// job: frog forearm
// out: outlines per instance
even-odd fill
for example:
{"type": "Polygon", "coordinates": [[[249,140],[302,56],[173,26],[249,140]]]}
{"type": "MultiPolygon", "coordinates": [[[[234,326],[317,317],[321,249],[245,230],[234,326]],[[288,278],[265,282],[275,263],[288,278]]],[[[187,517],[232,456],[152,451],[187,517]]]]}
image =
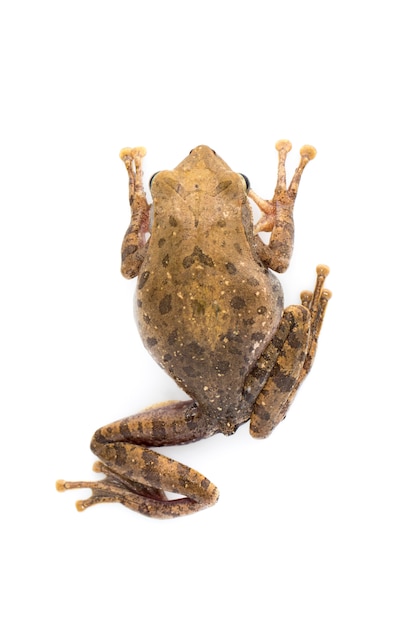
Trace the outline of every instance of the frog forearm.
{"type": "Polygon", "coordinates": [[[146,239],[146,235],[149,231],[150,211],[151,205],[147,202],[146,193],[144,189],[143,182],[142,159],[146,153],[146,149],[141,148],[125,148],[120,153],[120,157],[124,162],[129,178],[129,201],[131,209],[131,217],[130,224],[123,239],[122,248],[122,258],[121,271],[124,277],[129,278],[137,277],[145,253],[146,239]]]}

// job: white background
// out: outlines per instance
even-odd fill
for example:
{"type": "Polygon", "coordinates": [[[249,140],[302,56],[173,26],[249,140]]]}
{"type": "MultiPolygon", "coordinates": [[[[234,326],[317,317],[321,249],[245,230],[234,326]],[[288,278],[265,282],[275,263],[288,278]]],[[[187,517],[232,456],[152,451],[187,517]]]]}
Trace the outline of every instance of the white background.
{"type": "Polygon", "coordinates": [[[292,2],[78,1],[67,2],[5,2],[0,14],[1,78],[1,226],[2,492],[3,624],[238,624],[323,625],[417,624],[415,321],[415,165],[416,161],[415,26],[411,1],[292,2]],[[319,154],[305,171],[296,208],[296,243],[291,269],[282,277],[287,303],[296,302],[300,290],[312,287],[317,262],[332,266],[328,284],[333,292],[314,368],[285,420],[267,441],[252,441],[245,426],[232,438],[219,437],[168,452],[207,475],[221,489],[219,504],[199,514],[171,521],[149,520],[117,505],[98,506],[79,515],[73,504],[84,493],[57,494],[54,479],[92,479],[89,439],[96,428],[155,402],[184,396],[144,351],[131,315],[134,285],[119,274],[119,249],[129,216],[126,173],[117,153],[126,145],[146,145],[145,179],[157,170],[172,168],[200,143],[208,143],[236,170],[246,174],[259,195],[270,198],[275,184],[277,138],[292,140],[291,169],[296,166],[298,149],[304,142],[315,145],[319,154]]]}

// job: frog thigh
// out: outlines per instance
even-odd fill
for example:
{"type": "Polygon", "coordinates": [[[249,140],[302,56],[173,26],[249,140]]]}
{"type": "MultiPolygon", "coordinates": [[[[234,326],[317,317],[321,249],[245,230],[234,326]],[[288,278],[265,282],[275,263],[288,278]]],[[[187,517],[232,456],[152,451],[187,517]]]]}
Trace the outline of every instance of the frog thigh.
{"type": "Polygon", "coordinates": [[[309,344],[310,330],[310,311],[302,305],[294,305],[285,309],[281,322],[275,337],[275,346],[277,350],[276,360],[266,380],[255,401],[250,420],[250,434],[256,438],[266,438],[285,416],[293,390],[298,387],[298,383],[306,358],[309,344]]]}
{"type": "Polygon", "coordinates": [[[152,407],[142,412],[99,429],[93,437],[91,445],[92,451],[103,461],[94,465],[95,470],[107,474],[104,479],[91,482],[76,482],[58,481],[57,488],[61,491],[78,488],[92,488],[92,496],[86,500],[77,502],[77,508],[81,511],[92,505],[107,502],[118,502],[135,511],[151,517],[162,518],[170,518],[188,514],[210,506],[216,502],[219,494],[216,486],[200,473],[178,462],[148,448],[148,446],[170,445],[195,441],[214,434],[211,429],[205,430],[204,422],[192,401],[168,403],[152,407]],[[185,496],[174,500],[168,500],[164,491],[176,493],[185,496]]]}

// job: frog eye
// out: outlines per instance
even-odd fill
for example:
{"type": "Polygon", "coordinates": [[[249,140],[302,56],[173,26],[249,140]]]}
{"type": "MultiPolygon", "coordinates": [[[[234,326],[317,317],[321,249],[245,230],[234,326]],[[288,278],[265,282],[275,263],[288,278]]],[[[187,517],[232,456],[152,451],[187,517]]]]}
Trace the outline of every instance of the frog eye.
{"type": "Polygon", "coordinates": [[[246,187],[246,190],[249,191],[250,187],[250,182],[247,176],[241,173],[239,175],[244,179],[246,187]]]}
{"type": "Polygon", "coordinates": [[[154,173],[151,177],[149,181],[149,187],[153,186],[152,185],[152,183],[155,177],[159,172],[155,172],[157,173],[154,173]]]}

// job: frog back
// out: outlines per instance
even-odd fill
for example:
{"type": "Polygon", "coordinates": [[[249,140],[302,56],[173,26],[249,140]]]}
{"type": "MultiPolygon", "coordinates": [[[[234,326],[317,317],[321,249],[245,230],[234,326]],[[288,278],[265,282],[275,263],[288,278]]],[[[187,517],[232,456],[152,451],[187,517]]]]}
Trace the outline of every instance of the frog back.
{"type": "Polygon", "coordinates": [[[242,391],[244,379],[262,351],[271,339],[279,323],[283,306],[281,286],[277,279],[258,259],[252,239],[252,225],[249,206],[243,207],[243,218],[234,219],[224,210],[213,206],[208,210],[185,216],[187,207],[176,213],[161,216],[153,226],[147,252],[138,277],[136,311],[138,327],[145,345],[155,359],[196,402],[220,405],[236,404],[242,391]]]}

